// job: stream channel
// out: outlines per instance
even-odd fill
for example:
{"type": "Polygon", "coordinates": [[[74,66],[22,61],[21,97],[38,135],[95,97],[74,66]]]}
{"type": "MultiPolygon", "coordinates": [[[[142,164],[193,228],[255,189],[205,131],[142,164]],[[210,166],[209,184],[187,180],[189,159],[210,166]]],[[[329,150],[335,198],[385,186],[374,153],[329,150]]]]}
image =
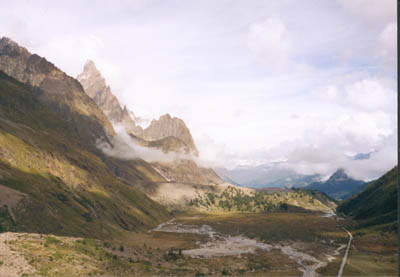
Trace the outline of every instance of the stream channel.
{"type": "MultiPolygon", "coordinates": [[[[278,249],[284,254],[288,256],[300,265],[299,270],[303,272],[303,277],[317,276],[316,269],[323,267],[336,258],[334,256],[340,255],[339,251],[347,245],[341,245],[331,253],[326,255],[326,260],[324,261],[318,259],[306,253],[304,253],[294,248],[288,243],[268,244],[243,236],[244,235],[234,236],[226,235],[216,231],[211,227],[207,225],[198,226],[194,225],[186,225],[178,223],[173,219],[161,224],[149,232],[190,233],[209,236],[209,241],[202,244],[199,242],[199,247],[194,249],[182,250],[182,254],[195,258],[199,258],[208,259],[217,257],[237,255],[253,253],[258,249],[265,251],[269,251],[273,249],[278,249]]],[[[330,217],[332,215],[326,215],[330,217]]]]}

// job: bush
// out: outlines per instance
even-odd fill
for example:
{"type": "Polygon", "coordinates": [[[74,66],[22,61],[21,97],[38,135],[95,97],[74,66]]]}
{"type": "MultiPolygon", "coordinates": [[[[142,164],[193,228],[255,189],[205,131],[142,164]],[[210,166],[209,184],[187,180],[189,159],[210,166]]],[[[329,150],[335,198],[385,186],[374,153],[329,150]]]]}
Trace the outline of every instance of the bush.
{"type": "Polygon", "coordinates": [[[48,244],[46,245],[53,244],[60,244],[61,242],[62,241],[56,238],[51,236],[47,236],[45,239],[45,245],[48,244]]]}
{"type": "Polygon", "coordinates": [[[111,247],[111,243],[109,242],[105,242],[107,241],[103,242],[103,246],[106,248],[110,248],[111,247]]]}

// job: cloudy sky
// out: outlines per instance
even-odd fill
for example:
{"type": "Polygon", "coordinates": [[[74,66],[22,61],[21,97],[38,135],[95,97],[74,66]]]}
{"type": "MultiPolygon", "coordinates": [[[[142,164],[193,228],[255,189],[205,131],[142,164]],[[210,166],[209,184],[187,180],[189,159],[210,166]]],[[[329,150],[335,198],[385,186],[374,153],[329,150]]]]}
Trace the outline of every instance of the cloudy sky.
{"type": "Polygon", "coordinates": [[[7,36],[34,52],[44,56],[70,75],[75,76],[80,73],[87,58],[94,60],[110,85],[115,95],[138,116],[153,118],[168,112],[185,120],[200,150],[202,162],[231,167],[238,165],[255,165],[282,160],[281,166],[289,167],[306,174],[317,173],[328,174],[339,167],[345,167],[352,176],[365,179],[377,177],[397,164],[397,75],[396,0],[283,0],[277,1],[203,0],[41,1],[1,1],[8,8],[2,10],[0,20],[0,36],[7,36]],[[355,161],[349,158],[358,153],[371,153],[371,159],[355,161]]]}

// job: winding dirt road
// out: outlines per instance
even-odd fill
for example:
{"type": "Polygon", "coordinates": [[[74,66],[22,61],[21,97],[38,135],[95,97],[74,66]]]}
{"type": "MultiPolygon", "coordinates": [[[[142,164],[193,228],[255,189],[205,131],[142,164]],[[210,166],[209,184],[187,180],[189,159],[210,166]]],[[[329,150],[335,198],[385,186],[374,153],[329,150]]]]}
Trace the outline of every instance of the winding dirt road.
{"type": "Polygon", "coordinates": [[[346,251],[341,264],[337,277],[341,277],[343,272],[343,270],[347,260],[348,253],[350,249],[351,244],[353,237],[352,235],[348,230],[344,229],[348,234],[349,236],[349,240],[346,251]]]}

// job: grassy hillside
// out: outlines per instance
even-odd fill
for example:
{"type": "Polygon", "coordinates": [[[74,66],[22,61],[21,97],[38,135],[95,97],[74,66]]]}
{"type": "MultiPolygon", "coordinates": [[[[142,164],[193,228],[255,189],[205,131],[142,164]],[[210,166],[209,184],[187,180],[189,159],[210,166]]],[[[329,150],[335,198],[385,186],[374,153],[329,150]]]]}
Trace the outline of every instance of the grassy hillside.
{"type": "MultiPolygon", "coordinates": [[[[377,180],[370,184],[358,194],[350,199],[345,201],[339,205],[338,210],[340,212],[351,216],[358,221],[361,227],[365,227],[375,225],[386,224],[395,222],[397,219],[397,180],[398,168],[397,166],[377,180]]],[[[395,229],[395,224],[386,227],[395,229]]]]}
{"type": "Polygon", "coordinates": [[[322,193],[314,191],[300,190],[301,189],[271,192],[267,191],[256,191],[250,190],[246,192],[239,188],[231,186],[227,186],[221,193],[211,193],[211,192],[200,195],[195,199],[191,200],[188,204],[190,206],[207,210],[212,210],[250,212],[271,212],[282,211],[293,212],[314,211],[319,211],[328,212],[335,209],[336,205],[334,201],[322,193]]]}
{"type": "MultiPolygon", "coordinates": [[[[107,158],[92,150],[87,149],[79,134],[80,130],[74,128],[37,100],[35,92],[23,84],[0,72],[0,230],[22,231],[101,238],[117,236],[125,230],[139,230],[154,226],[168,217],[167,211],[136,188],[127,184],[117,177],[106,163],[112,164],[107,158]]],[[[131,176],[131,181],[146,182],[151,183],[150,173],[144,170],[146,163],[138,160],[133,167],[137,169],[131,176]]],[[[120,161],[112,161],[116,168],[120,161]]]]}

